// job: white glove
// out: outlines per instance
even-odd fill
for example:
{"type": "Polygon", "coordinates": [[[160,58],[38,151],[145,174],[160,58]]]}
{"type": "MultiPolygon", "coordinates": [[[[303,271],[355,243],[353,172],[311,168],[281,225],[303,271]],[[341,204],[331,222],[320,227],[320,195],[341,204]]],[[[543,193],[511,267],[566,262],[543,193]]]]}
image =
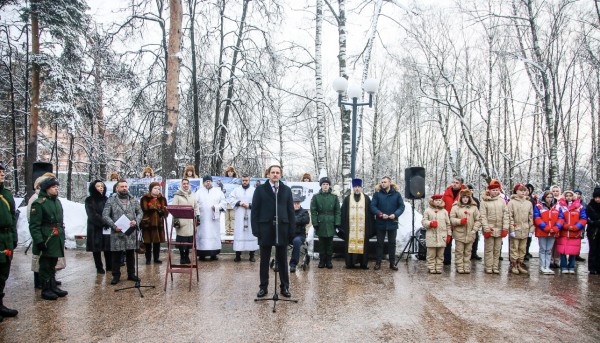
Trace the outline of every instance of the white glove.
{"type": "Polygon", "coordinates": [[[510,237],[515,238],[516,236],[516,232],[514,231],[512,232],[510,232],[510,237]]]}
{"type": "Polygon", "coordinates": [[[533,237],[533,233],[531,231],[529,234],[529,238],[532,238],[533,237]]]}

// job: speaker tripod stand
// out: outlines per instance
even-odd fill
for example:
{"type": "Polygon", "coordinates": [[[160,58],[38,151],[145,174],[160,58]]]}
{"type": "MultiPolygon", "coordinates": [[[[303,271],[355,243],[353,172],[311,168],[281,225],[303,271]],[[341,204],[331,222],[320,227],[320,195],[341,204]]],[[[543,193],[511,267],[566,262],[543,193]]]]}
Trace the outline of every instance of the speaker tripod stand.
{"type": "Polygon", "coordinates": [[[406,252],[406,261],[408,264],[408,260],[410,255],[417,254],[418,252],[419,241],[415,234],[415,229],[414,231],[415,223],[415,214],[414,199],[411,199],[412,213],[412,220],[411,235],[408,242],[403,249],[400,255],[396,257],[395,265],[397,265],[400,260],[406,252]]]}

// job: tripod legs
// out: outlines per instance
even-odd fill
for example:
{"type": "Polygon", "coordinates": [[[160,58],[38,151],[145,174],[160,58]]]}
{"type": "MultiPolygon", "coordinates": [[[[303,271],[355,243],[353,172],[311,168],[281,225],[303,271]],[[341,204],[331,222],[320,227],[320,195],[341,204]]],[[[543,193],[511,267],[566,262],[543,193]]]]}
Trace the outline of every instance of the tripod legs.
{"type": "MultiPolygon", "coordinates": [[[[136,280],[134,286],[126,287],[114,290],[116,291],[114,292],[135,288],[137,288],[141,297],[143,298],[144,296],[141,290],[141,288],[155,288],[155,286],[145,286],[141,285],[141,281],[139,277],[139,270],[138,255],[134,250],[135,268],[135,276],[136,280]]],[[[136,245],[139,246],[139,237],[138,232],[139,228],[137,227],[136,227],[136,232],[134,233],[136,236],[136,245]]],[[[117,268],[117,266],[113,266],[113,268],[117,268]]]]}
{"type": "Polygon", "coordinates": [[[414,233],[414,229],[409,240],[401,253],[397,258],[395,262],[396,266],[400,260],[405,253],[406,253],[406,262],[408,262],[408,260],[411,254],[416,254],[418,253],[418,249],[419,243],[418,239],[414,233]]]}
{"type": "Polygon", "coordinates": [[[418,251],[419,242],[415,234],[414,225],[415,227],[415,212],[414,199],[410,199],[412,200],[412,221],[411,236],[409,240],[403,250],[401,254],[397,258],[395,264],[396,266],[404,253],[407,253],[406,259],[407,264],[408,260],[411,254],[416,254],[418,251]]]}
{"type": "Polygon", "coordinates": [[[279,296],[277,289],[278,285],[277,284],[277,277],[279,270],[277,261],[272,259],[271,264],[274,274],[274,289],[273,296],[270,298],[258,298],[254,299],[255,302],[264,301],[273,301],[273,307],[272,312],[276,312],[276,307],[277,301],[286,301],[291,302],[298,303],[298,300],[292,299],[280,299],[279,296]]]}

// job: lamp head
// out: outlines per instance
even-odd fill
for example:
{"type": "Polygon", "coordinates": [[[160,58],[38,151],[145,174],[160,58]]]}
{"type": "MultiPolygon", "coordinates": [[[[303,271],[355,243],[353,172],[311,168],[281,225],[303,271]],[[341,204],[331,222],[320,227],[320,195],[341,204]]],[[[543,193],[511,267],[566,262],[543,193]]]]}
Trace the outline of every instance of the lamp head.
{"type": "Polygon", "coordinates": [[[341,94],[342,93],[344,93],[348,87],[348,81],[346,78],[342,77],[339,77],[334,80],[332,85],[335,91],[341,94]]]}
{"type": "Polygon", "coordinates": [[[367,78],[363,84],[363,90],[369,94],[373,94],[377,92],[378,88],[378,80],[369,78],[368,80],[367,78]]]}
{"type": "Polygon", "coordinates": [[[347,94],[349,98],[360,98],[362,94],[362,90],[361,87],[355,84],[350,84],[348,87],[348,89],[347,94]]]}

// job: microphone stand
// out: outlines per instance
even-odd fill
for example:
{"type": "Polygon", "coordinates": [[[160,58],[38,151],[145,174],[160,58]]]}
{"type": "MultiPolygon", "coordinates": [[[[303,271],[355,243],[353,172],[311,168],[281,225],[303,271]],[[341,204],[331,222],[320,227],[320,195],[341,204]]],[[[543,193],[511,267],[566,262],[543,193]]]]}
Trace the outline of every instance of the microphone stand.
{"type": "Polygon", "coordinates": [[[274,223],[276,236],[275,249],[275,258],[271,261],[271,265],[274,273],[274,292],[272,298],[256,298],[254,302],[263,301],[273,301],[273,307],[272,312],[276,312],[276,307],[277,301],[285,301],[297,303],[299,300],[289,299],[280,299],[277,290],[277,277],[279,269],[277,258],[277,247],[279,243],[279,234],[278,204],[278,188],[280,187],[275,186],[275,216],[274,223]]]}
{"type": "MultiPolygon", "coordinates": [[[[136,288],[139,291],[140,297],[144,297],[143,292],[142,294],[141,288],[155,288],[155,286],[153,285],[141,285],[141,280],[139,276],[138,253],[134,250],[135,260],[135,275],[137,279],[135,282],[134,286],[124,287],[125,288],[116,289],[115,292],[136,288]]],[[[140,242],[139,241],[139,227],[136,223],[135,229],[136,241],[136,246],[139,246],[140,242]]]]}

